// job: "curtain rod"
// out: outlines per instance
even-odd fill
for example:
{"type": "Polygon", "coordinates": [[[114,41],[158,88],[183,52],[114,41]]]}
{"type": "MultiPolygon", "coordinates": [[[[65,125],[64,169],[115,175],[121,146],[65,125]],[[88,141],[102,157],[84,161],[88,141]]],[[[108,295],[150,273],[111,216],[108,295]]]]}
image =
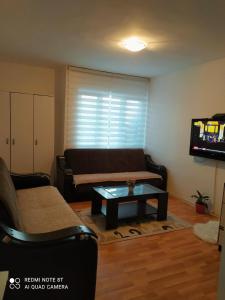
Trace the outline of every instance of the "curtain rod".
{"type": "Polygon", "coordinates": [[[87,68],[74,66],[70,65],[68,65],[67,68],[69,70],[79,71],[80,72],[92,74],[101,75],[120,78],[129,79],[144,81],[150,81],[150,78],[146,77],[136,76],[126,74],[116,73],[105,71],[96,70],[87,68]]]}

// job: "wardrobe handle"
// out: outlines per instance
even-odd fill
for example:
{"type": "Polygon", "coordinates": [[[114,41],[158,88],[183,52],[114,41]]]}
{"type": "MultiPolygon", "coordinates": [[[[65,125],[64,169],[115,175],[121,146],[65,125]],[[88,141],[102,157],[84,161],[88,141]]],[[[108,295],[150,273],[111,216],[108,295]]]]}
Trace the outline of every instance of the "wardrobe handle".
{"type": "Polygon", "coordinates": [[[12,141],[12,145],[15,145],[15,139],[13,137],[12,141]]]}
{"type": "Polygon", "coordinates": [[[9,138],[6,138],[6,143],[8,146],[9,142],[9,138]]]}
{"type": "Polygon", "coordinates": [[[35,140],[35,144],[37,147],[38,143],[38,140],[36,138],[35,140]]]}

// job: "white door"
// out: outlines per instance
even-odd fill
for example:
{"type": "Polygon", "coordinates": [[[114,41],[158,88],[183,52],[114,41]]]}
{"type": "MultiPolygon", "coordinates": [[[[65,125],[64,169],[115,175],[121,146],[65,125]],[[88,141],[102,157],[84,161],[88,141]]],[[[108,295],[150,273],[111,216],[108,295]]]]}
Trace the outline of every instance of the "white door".
{"type": "Polygon", "coordinates": [[[2,157],[6,163],[7,166],[10,170],[10,94],[6,92],[0,92],[0,157],[2,157]]]}
{"type": "Polygon", "coordinates": [[[15,93],[11,93],[11,171],[17,173],[33,173],[33,95],[15,93]]]}
{"type": "Polygon", "coordinates": [[[34,95],[34,172],[43,172],[49,174],[51,174],[53,164],[54,156],[54,98],[49,96],[34,95]]]}

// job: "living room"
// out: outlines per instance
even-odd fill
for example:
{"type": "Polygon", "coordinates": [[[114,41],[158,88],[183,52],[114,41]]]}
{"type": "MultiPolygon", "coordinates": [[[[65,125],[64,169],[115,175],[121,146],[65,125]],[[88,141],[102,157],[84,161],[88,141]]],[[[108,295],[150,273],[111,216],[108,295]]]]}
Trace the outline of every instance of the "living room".
{"type": "MultiPolygon", "coordinates": [[[[224,299],[225,292],[219,283],[224,278],[225,264],[222,259],[221,275],[218,268],[225,251],[219,252],[217,243],[210,243],[195,236],[193,227],[197,223],[220,222],[225,176],[224,159],[211,159],[202,155],[189,155],[192,119],[216,121],[212,116],[225,113],[224,88],[225,67],[224,20],[225,3],[218,1],[146,1],[128,1],[106,0],[66,2],[55,1],[33,2],[9,0],[1,1],[0,20],[0,93],[7,103],[10,111],[1,113],[0,127],[2,142],[0,153],[11,173],[48,173],[51,184],[57,188],[68,204],[87,225],[92,209],[98,212],[100,206],[108,201],[105,197],[102,204],[96,195],[96,187],[101,186],[95,177],[90,183],[95,183],[94,200],[72,193],[79,188],[78,180],[88,180],[83,175],[110,174],[110,182],[125,182],[131,199],[136,188],[135,181],[148,179],[160,192],[145,191],[154,206],[164,204],[168,195],[167,221],[158,219],[154,224],[160,224],[168,229],[167,233],[161,234],[163,230],[153,233],[139,233],[139,228],[128,236],[128,231],[121,229],[123,224],[118,220],[102,217],[104,227],[101,233],[96,226],[89,225],[97,236],[98,254],[95,299],[105,300],[117,298],[122,300],[165,299],[224,299]],[[197,190],[209,197],[207,214],[196,214],[194,196],[197,190]],[[83,148],[87,150],[99,148],[97,152],[88,152],[88,159],[83,152],[76,151],[68,154],[67,159],[73,156],[70,167],[64,160],[66,149],[78,150],[83,148]],[[112,180],[112,173],[133,172],[142,172],[131,178],[112,180]],[[112,124],[112,119],[120,116],[122,126],[110,133],[105,120],[110,111],[106,122],[112,124]],[[138,52],[130,52],[126,47],[130,37],[144,48],[138,52]],[[25,113],[13,123],[13,114],[24,109],[25,113]],[[142,149],[145,155],[135,152],[123,152],[126,148],[142,149]],[[131,117],[131,124],[127,135],[123,135],[126,122],[131,117]],[[40,102],[44,103],[39,112],[35,118],[35,105],[40,102]],[[36,139],[35,124],[41,128],[36,134],[45,133],[36,139]],[[93,101],[102,98],[102,107],[93,101]],[[109,226],[117,230],[106,230],[107,220],[109,226]],[[44,155],[38,157],[38,146],[44,155]],[[172,215],[174,223],[167,223],[172,215]],[[118,111],[118,98],[121,102],[118,111]],[[120,148],[121,152],[112,152],[120,148]],[[86,122],[82,130],[82,122],[86,122]],[[114,237],[109,236],[114,231],[114,237]]],[[[48,299],[70,299],[66,292],[57,290],[57,294],[48,295],[48,299]]],[[[31,298],[28,289],[23,295],[23,299],[35,299],[40,291],[34,290],[31,298]]],[[[138,216],[146,203],[138,199],[138,216]]],[[[9,300],[20,299],[12,289],[9,300]]],[[[87,300],[82,292],[73,299],[87,300]]],[[[42,222],[37,218],[37,227],[42,222]]],[[[162,213],[165,218],[165,204],[162,213]]],[[[223,115],[219,121],[224,122],[223,115]]],[[[50,271],[47,277],[53,276],[50,271]]],[[[84,235],[92,235],[87,231],[84,235]]]]}

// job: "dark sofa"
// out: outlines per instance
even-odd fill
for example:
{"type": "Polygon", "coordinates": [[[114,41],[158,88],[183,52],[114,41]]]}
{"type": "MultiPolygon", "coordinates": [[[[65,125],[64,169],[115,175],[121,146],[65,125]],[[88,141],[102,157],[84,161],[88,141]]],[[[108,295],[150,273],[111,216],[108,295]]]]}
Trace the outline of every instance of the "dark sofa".
{"type": "Polygon", "coordinates": [[[164,166],[155,164],[151,158],[151,156],[144,153],[143,149],[66,149],[63,156],[57,156],[57,187],[67,201],[78,201],[87,200],[94,197],[93,186],[123,184],[129,179],[136,180],[136,182],[142,182],[149,183],[166,191],[167,183],[167,171],[164,166]]]}
{"type": "Polygon", "coordinates": [[[18,278],[20,286],[18,289],[8,281],[4,296],[4,300],[28,300],[56,299],[60,300],[64,299],[89,300],[94,300],[95,296],[96,275],[97,263],[97,245],[95,233],[81,223],[79,219],[64,200],[56,188],[49,186],[49,181],[46,177],[40,176],[10,176],[4,162],[0,157],[0,271],[9,271],[9,278],[18,278]],[[49,282],[49,287],[54,287],[48,289],[47,284],[42,282],[43,278],[53,278],[54,281],[49,282]],[[22,189],[16,191],[12,179],[14,179],[15,186],[22,189]],[[71,224],[75,226],[64,227],[63,224],[71,224]],[[25,290],[25,284],[30,288],[25,290]],[[55,227],[55,231],[50,229],[55,227]],[[38,234],[38,228],[41,228],[38,234]],[[43,286],[46,288],[39,288],[43,286]]]}

